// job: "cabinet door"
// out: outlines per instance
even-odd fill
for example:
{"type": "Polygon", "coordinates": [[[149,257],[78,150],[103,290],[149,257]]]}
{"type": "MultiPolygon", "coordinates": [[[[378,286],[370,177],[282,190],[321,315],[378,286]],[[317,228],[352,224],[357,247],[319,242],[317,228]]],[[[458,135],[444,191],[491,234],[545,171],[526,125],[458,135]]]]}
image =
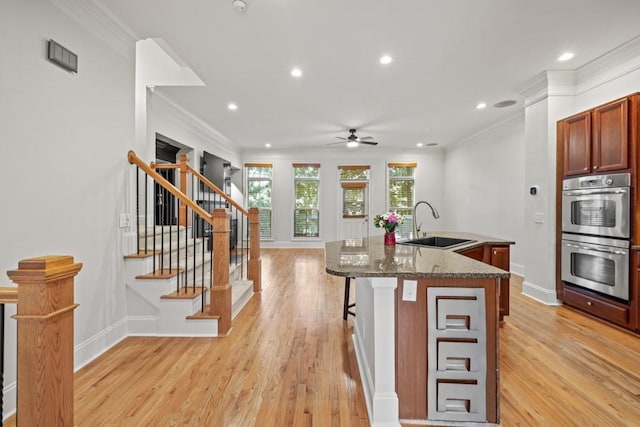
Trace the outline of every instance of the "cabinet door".
{"type": "Polygon", "coordinates": [[[628,99],[623,99],[593,109],[593,172],[603,172],[628,168],[628,99]]]}
{"type": "Polygon", "coordinates": [[[591,164],[591,112],[585,112],[569,118],[564,121],[563,143],[564,161],[563,168],[564,176],[586,174],[590,172],[591,164]]]}
{"type": "MultiPolygon", "coordinates": [[[[490,248],[490,264],[505,271],[509,271],[510,263],[510,248],[507,246],[504,247],[494,246],[490,248]]],[[[510,297],[509,278],[500,279],[500,320],[503,320],[503,317],[509,315],[510,307],[510,297]]]]}
{"type": "Polygon", "coordinates": [[[483,260],[484,254],[484,246],[480,246],[478,247],[459,252],[461,254],[479,261],[484,262],[483,260]]]}

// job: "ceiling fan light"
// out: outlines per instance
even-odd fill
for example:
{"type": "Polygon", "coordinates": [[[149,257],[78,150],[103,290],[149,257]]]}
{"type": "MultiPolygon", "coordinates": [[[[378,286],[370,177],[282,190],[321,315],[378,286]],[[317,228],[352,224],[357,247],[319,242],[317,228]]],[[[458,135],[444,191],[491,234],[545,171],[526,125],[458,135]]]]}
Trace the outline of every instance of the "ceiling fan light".
{"type": "Polygon", "coordinates": [[[348,148],[354,148],[358,146],[358,142],[356,141],[348,141],[346,145],[347,145],[348,148]]]}

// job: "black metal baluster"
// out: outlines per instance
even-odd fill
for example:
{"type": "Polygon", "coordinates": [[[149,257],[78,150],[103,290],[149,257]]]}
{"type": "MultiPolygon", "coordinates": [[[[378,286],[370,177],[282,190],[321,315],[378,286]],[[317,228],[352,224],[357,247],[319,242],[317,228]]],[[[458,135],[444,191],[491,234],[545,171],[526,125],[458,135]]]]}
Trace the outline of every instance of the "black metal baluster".
{"type": "MultiPolygon", "coordinates": [[[[145,256],[148,252],[148,177],[145,172],[144,193],[144,203],[145,207],[144,212],[144,226],[145,224],[144,233],[144,242],[145,256]]],[[[154,266],[155,268],[155,263],[154,266]]]]}
{"type": "MultiPolygon", "coordinates": [[[[180,226],[179,221],[178,219],[177,229],[177,234],[176,241],[177,251],[176,255],[177,265],[177,269],[178,273],[177,278],[177,292],[179,295],[180,291],[180,279],[181,275],[179,270],[180,264],[179,266],[180,254],[180,226]]],[[[180,199],[177,199],[177,201],[178,218],[180,217],[180,199]]]]}
{"type": "MultiPolygon", "coordinates": [[[[139,203],[140,205],[139,196],[139,168],[140,167],[136,166],[136,220],[137,236],[136,253],[139,254],[140,252],[140,230],[139,209],[139,203]]],[[[2,416],[1,412],[0,414],[0,418],[2,416]]]]}

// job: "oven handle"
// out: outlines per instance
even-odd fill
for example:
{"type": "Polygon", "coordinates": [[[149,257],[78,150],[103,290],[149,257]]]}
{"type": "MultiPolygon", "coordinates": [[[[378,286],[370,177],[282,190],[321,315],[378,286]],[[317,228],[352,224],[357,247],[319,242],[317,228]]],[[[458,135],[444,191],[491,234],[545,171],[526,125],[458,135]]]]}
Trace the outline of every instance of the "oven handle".
{"type": "Polygon", "coordinates": [[[585,250],[590,250],[600,252],[613,254],[618,255],[627,255],[627,251],[620,251],[614,250],[604,249],[603,250],[601,246],[593,246],[595,247],[578,245],[567,243],[565,241],[564,245],[574,248],[585,250]]]}
{"type": "Polygon", "coordinates": [[[564,191],[563,194],[567,196],[575,196],[588,195],[605,194],[603,195],[610,194],[625,194],[629,191],[625,189],[618,189],[614,190],[586,190],[568,191],[564,191]]]}

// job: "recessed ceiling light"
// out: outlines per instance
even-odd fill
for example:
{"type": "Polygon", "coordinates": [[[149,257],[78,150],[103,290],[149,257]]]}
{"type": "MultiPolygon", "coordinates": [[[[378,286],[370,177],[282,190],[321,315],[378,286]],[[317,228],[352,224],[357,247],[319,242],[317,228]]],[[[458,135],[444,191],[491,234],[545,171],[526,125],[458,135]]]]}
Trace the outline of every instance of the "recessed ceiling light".
{"type": "Polygon", "coordinates": [[[419,142],[415,145],[418,147],[422,147],[425,145],[421,142],[419,142]]]}
{"type": "Polygon", "coordinates": [[[302,75],[302,70],[298,68],[293,68],[290,73],[293,77],[301,77],[302,75]]]}
{"type": "Polygon", "coordinates": [[[561,62],[567,61],[573,58],[574,57],[574,53],[569,52],[565,52],[558,57],[557,60],[561,62]]]}
{"type": "Polygon", "coordinates": [[[237,104],[236,104],[232,102],[228,104],[228,109],[232,111],[236,111],[238,108],[237,104]]]}
{"type": "Polygon", "coordinates": [[[428,143],[427,146],[432,147],[437,146],[440,144],[433,142],[432,143],[428,143]]]}
{"type": "Polygon", "coordinates": [[[380,58],[379,62],[384,65],[390,64],[392,61],[392,57],[388,55],[384,55],[380,58]]]}
{"type": "Polygon", "coordinates": [[[265,147],[268,148],[270,148],[272,145],[269,143],[265,143],[265,147]]]}
{"type": "Polygon", "coordinates": [[[356,141],[348,141],[346,145],[347,145],[348,148],[353,148],[358,146],[358,142],[356,141]]]}
{"type": "Polygon", "coordinates": [[[476,109],[482,109],[486,108],[487,104],[485,102],[481,102],[476,105],[476,109]]]}

